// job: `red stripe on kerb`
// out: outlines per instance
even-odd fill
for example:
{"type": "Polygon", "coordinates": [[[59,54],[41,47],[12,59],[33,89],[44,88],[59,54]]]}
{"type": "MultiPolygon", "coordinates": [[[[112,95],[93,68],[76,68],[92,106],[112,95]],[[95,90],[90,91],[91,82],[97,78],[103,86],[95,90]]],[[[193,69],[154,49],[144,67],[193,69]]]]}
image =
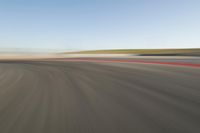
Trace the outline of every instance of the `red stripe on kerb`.
{"type": "Polygon", "coordinates": [[[183,66],[194,67],[200,67],[200,64],[187,63],[179,62],[167,62],[153,61],[137,60],[109,60],[111,59],[106,60],[98,59],[99,60],[93,59],[84,59],[76,58],[74,59],[66,59],[66,61],[80,61],[95,62],[117,62],[121,63],[119,62],[124,63],[141,63],[150,64],[154,64],[169,65],[183,66]]]}

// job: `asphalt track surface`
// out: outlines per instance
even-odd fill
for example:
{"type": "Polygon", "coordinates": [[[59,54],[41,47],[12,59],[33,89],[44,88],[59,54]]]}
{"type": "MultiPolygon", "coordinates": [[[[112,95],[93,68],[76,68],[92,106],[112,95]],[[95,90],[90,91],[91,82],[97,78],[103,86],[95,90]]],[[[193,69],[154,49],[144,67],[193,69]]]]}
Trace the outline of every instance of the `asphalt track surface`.
{"type": "Polygon", "coordinates": [[[200,133],[200,68],[196,67],[135,63],[105,62],[92,62],[76,61],[72,62],[60,61],[1,61],[0,66],[0,133],[200,133]]]}

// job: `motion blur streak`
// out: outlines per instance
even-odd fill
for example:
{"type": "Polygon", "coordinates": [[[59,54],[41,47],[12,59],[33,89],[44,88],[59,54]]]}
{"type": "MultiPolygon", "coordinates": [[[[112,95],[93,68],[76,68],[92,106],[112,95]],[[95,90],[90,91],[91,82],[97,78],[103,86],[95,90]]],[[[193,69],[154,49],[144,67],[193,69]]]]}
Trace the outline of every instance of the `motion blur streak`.
{"type": "Polygon", "coordinates": [[[71,58],[73,59],[68,59],[65,61],[77,61],[81,62],[81,61],[85,62],[89,61],[87,62],[115,62],[124,63],[122,62],[127,63],[139,63],[152,64],[156,64],[171,65],[181,66],[194,67],[200,67],[200,64],[192,63],[174,62],[170,62],[162,61],[161,62],[159,61],[155,61],[139,60],[132,60],[134,59],[128,60],[126,60],[122,59],[124,60],[120,59],[122,60],[116,59],[115,60],[105,59],[101,60],[103,59],[98,60],[100,59],[82,58],[71,58]]]}
{"type": "Polygon", "coordinates": [[[199,125],[200,121],[200,68],[147,64],[131,63],[110,63],[106,62],[102,63],[86,62],[42,61],[34,62],[29,61],[9,62],[0,62],[0,133],[199,133],[200,129],[199,125]]]}

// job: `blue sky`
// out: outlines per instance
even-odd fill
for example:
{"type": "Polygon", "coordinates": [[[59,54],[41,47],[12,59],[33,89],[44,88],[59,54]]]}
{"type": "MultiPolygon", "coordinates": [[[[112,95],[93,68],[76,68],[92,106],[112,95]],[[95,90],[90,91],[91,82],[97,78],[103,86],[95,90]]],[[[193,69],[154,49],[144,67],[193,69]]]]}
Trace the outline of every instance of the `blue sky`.
{"type": "Polygon", "coordinates": [[[107,49],[150,48],[200,48],[200,0],[31,0],[0,0],[0,49],[22,49],[47,51],[58,50],[62,51],[73,50],[107,49]]]}

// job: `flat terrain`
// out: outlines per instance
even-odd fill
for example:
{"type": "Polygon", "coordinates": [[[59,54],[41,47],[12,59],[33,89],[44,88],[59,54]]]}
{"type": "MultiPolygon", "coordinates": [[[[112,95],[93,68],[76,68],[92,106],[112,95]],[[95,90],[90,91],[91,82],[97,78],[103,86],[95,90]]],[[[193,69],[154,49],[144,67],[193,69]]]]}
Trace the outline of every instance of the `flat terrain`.
{"type": "MultiPolygon", "coordinates": [[[[0,132],[3,133],[200,133],[200,67],[177,66],[153,64],[109,62],[92,62],[76,61],[72,62],[66,61],[55,61],[1,61],[0,66],[0,132]]],[[[196,60],[191,63],[199,62],[196,60]]]]}

